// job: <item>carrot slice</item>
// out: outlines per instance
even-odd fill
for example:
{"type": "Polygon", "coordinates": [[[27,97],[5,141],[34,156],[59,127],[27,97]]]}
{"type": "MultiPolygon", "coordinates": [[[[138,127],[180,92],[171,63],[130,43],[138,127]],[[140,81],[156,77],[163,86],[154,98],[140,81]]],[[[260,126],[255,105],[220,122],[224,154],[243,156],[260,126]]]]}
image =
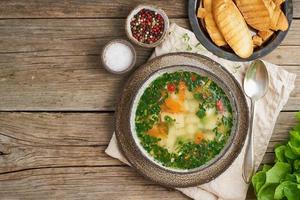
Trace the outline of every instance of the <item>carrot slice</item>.
{"type": "Polygon", "coordinates": [[[164,104],[162,104],[161,106],[160,104],[161,111],[165,112],[169,112],[169,111],[168,107],[164,104]]]}
{"type": "Polygon", "coordinates": [[[165,137],[166,135],[167,137],[168,131],[168,127],[166,123],[159,123],[158,126],[159,131],[161,135],[165,137]]]}
{"type": "Polygon", "coordinates": [[[166,124],[164,123],[160,123],[155,125],[151,128],[151,129],[147,131],[147,134],[154,137],[163,139],[164,138],[167,136],[168,132],[168,128],[166,124]]]}
{"type": "Polygon", "coordinates": [[[186,85],[184,81],[180,81],[178,86],[179,88],[179,90],[185,90],[186,89],[186,85]]]}
{"type": "Polygon", "coordinates": [[[160,136],[160,132],[157,125],[155,125],[149,130],[148,130],[147,134],[151,136],[159,138],[158,137],[160,136]]]}
{"type": "Polygon", "coordinates": [[[178,86],[179,90],[178,93],[179,99],[180,101],[184,101],[185,99],[185,94],[186,86],[185,82],[181,81],[180,81],[178,86]]]}
{"type": "Polygon", "coordinates": [[[181,104],[178,102],[170,98],[167,98],[165,101],[165,106],[167,107],[167,111],[171,112],[172,113],[177,113],[181,112],[182,108],[181,110],[181,104]]]}
{"type": "Polygon", "coordinates": [[[195,144],[200,144],[202,141],[204,137],[204,134],[201,132],[197,132],[195,135],[195,136],[194,140],[195,144]]]}

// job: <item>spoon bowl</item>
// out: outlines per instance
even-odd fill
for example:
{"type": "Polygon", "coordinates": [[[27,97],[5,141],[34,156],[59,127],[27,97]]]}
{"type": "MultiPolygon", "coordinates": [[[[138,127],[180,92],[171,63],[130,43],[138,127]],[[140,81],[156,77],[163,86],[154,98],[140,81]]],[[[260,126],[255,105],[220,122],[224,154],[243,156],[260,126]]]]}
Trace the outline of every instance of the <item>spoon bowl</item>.
{"type": "Polygon", "coordinates": [[[269,81],[268,72],[264,63],[260,60],[255,60],[248,69],[244,80],[244,90],[246,94],[249,98],[253,99],[256,101],[261,98],[266,94],[269,83],[269,81]]]}

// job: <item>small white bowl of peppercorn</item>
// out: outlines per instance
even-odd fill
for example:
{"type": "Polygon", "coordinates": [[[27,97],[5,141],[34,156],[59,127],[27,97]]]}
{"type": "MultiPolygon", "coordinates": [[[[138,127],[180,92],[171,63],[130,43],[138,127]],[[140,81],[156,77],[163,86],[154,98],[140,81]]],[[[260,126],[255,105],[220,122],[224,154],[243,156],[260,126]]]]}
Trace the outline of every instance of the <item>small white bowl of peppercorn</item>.
{"type": "Polygon", "coordinates": [[[169,27],[169,21],[168,17],[165,12],[161,9],[157,7],[148,5],[139,5],[131,11],[127,18],[125,27],[127,36],[131,41],[137,45],[147,48],[152,48],[158,46],[163,40],[166,35],[167,31],[169,27]]]}

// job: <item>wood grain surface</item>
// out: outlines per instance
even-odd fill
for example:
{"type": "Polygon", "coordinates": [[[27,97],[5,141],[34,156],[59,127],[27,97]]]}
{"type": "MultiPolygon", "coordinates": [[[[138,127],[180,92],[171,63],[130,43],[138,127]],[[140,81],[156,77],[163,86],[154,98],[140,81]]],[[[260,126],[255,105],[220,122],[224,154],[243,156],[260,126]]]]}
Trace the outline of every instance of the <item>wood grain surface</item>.
{"type": "MultiPolygon", "coordinates": [[[[87,1],[83,0],[49,0],[46,2],[43,0],[37,0],[28,2],[28,0],[0,0],[0,17],[3,18],[79,18],[115,18],[126,17],[131,9],[140,4],[149,4],[157,6],[163,8],[170,17],[187,17],[187,8],[188,0],[145,0],[141,1],[137,0],[91,0],[87,1]]],[[[294,17],[300,17],[300,0],[293,0],[294,8],[294,17]]]]}
{"type": "MultiPolygon", "coordinates": [[[[102,48],[109,40],[119,38],[125,38],[125,33],[123,29],[124,20],[108,19],[101,20],[91,19],[34,19],[36,20],[26,19],[22,20],[16,19],[10,19],[8,20],[0,20],[1,45],[0,46],[0,94],[6,94],[0,96],[0,110],[17,111],[46,110],[63,111],[67,110],[74,111],[78,110],[93,111],[110,111],[114,110],[115,101],[118,94],[124,81],[124,77],[109,74],[101,67],[100,60],[100,55],[102,48]]],[[[299,58],[300,46],[300,20],[294,20],[287,38],[283,42],[281,46],[265,58],[268,61],[281,65],[288,70],[299,75],[300,75],[300,62],[299,58]]],[[[285,109],[290,110],[295,110],[299,108],[300,94],[300,80],[297,79],[296,88],[291,97],[285,109]]],[[[137,66],[145,62],[151,54],[151,50],[147,49],[137,48],[137,55],[138,57],[137,66]]],[[[178,19],[173,21],[185,27],[189,27],[188,23],[186,19],[178,19]]]]}
{"type": "MultiPolygon", "coordinates": [[[[88,193],[88,198],[95,199],[100,197],[104,197],[109,193],[113,194],[112,199],[117,199],[117,195],[123,194],[121,199],[133,199],[132,194],[136,198],[140,195],[143,190],[148,190],[143,199],[159,198],[159,195],[155,193],[160,191],[164,198],[168,198],[172,197],[181,199],[183,197],[176,192],[168,197],[169,192],[165,189],[161,188],[141,179],[139,175],[122,163],[115,159],[108,157],[104,152],[113,131],[113,113],[80,113],[70,112],[66,113],[32,112],[0,112],[0,159],[1,163],[0,168],[0,196],[4,196],[13,199],[19,196],[22,192],[27,191],[22,198],[29,199],[35,198],[48,193],[52,194],[48,198],[81,199],[81,195],[77,196],[72,191],[80,187],[87,188],[82,191],[82,195],[88,193]],[[57,193],[51,193],[52,189],[60,191],[57,193]],[[79,182],[74,185],[74,180],[79,182]],[[43,186],[38,184],[43,181],[43,186]],[[91,184],[94,185],[91,189],[91,184]],[[62,178],[64,182],[60,181],[62,178]],[[125,188],[132,188],[128,190],[125,188]],[[18,191],[16,194],[14,190],[18,191]]],[[[274,158],[273,148],[275,144],[281,143],[287,139],[287,133],[292,126],[295,125],[294,112],[282,112],[278,118],[270,144],[262,162],[271,164],[274,158]]],[[[249,193],[249,198],[254,194],[249,193]]]]}
{"type": "MultiPolygon", "coordinates": [[[[125,17],[132,8],[141,3],[153,4],[163,8],[174,22],[186,28],[190,28],[187,17],[187,0],[143,1],[135,0],[130,1],[124,0],[36,0],[32,1],[22,0],[0,0],[0,199],[8,200],[57,199],[112,199],[116,200],[157,199],[189,199],[177,191],[159,186],[143,178],[135,171],[121,162],[106,155],[104,151],[114,130],[114,110],[117,98],[128,75],[118,76],[107,73],[100,64],[100,56],[102,48],[108,41],[118,38],[125,38],[124,25],[125,17]]],[[[294,19],[287,37],[276,50],[263,59],[279,65],[290,72],[297,74],[296,85],[287,104],[279,115],[270,144],[264,157],[263,163],[272,163],[274,158],[274,146],[285,141],[288,137],[288,132],[295,123],[294,115],[300,106],[300,0],[294,0],[294,19]]],[[[137,48],[137,66],[147,61],[153,50],[137,48]]],[[[255,199],[253,191],[250,187],[246,200],[255,199]]]]}

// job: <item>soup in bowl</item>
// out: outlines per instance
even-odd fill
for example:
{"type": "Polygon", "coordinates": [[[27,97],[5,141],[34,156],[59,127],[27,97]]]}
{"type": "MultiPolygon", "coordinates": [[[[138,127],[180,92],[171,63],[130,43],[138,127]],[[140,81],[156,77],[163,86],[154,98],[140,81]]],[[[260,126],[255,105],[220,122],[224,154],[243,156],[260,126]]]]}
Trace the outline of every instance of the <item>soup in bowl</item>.
{"type": "Polygon", "coordinates": [[[221,87],[209,78],[198,74],[192,71],[181,71],[166,72],[157,76],[149,85],[140,92],[140,96],[136,101],[133,130],[133,133],[137,135],[137,142],[149,157],[156,162],[165,167],[177,170],[190,170],[201,166],[209,162],[219,154],[227,142],[230,135],[233,124],[232,108],[229,99],[221,87]]]}

